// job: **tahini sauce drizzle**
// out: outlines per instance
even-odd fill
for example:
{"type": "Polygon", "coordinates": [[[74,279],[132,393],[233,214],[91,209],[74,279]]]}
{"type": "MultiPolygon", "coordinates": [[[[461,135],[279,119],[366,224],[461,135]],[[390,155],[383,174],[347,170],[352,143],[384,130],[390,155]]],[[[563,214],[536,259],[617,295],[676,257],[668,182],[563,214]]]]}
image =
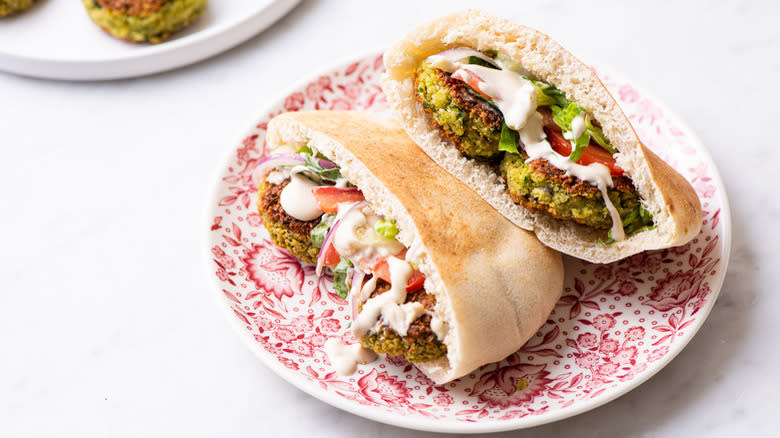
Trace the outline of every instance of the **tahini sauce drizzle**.
{"type": "Polygon", "coordinates": [[[318,185],[300,174],[293,171],[290,176],[291,179],[289,184],[285,186],[280,195],[280,202],[281,206],[286,213],[295,218],[302,221],[309,221],[320,217],[323,213],[312,192],[312,189],[318,187],[318,185]]]}
{"type": "Polygon", "coordinates": [[[370,260],[377,256],[386,257],[397,254],[403,250],[405,246],[395,239],[388,239],[376,232],[374,228],[375,223],[381,219],[378,215],[374,214],[368,206],[362,208],[351,208],[352,204],[339,204],[339,214],[341,218],[341,222],[334,236],[333,245],[340,255],[348,258],[354,262],[356,259],[370,260]]]}
{"type": "Polygon", "coordinates": [[[339,338],[330,338],[324,343],[324,348],[329,360],[339,375],[350,375],[355,373],[358,364],[365,364],[374,361],[377,356],[372,350],[364,348],[359,344],[345,345],[339,338]]]}
{"type": "Polygon", "coordinates": [[[376,326],[381,319],[384,324],[392,329],[400,336],[406,336],[409,326],[416,318],[425,313],[425,308],[418,302],[404,303],[406,296],[406,285],[414,270],[408,262],[390,256],[388,260],[391,280],[391,289],[385,292],[367,300],[352,325],[352,331],[358,337],[363,335],[376,326]]]}
{"type": "MultiPolygon", "coordinates": [[[[607,189],[614,186],[608,167],[598,163],[593,163],[587,166],[580,165],[556,153],[547,141],[543,128],[543,118],[536,110],[536,90],[532,84],[517,73],[504,69],[499,70],[471,64],[465,64],[460,61],[469,56],[478,56],[479,52],[467,50],[450,55],[445,52],[432,56],[427,59],[433,66],[449,73],[455,72],[459,69],[467,70],[479,76],[484,82],[480,86],[482,91],[493,98],[495,104],[501,111],[508,126],[518,132],[530,161],[542,158],[570,175],[597,186],[601,193],[612,220],[611,236],[615,241],[623,240],[625,236],[620,215],[608,195],[607,189]]],[[[584,117],[576,116],[572,123],[572,132],[568,134],[574,139],[580,136],[586,127],[584,117]]]]}

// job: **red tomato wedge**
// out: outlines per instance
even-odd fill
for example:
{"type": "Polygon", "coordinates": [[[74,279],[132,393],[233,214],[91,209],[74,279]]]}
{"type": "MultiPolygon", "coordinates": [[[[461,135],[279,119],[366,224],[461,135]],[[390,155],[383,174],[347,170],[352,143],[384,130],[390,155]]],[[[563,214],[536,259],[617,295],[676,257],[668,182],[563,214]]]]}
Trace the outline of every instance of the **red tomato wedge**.
{"type": "MultiPolygon", "coordinates": [[[[391,282],[391,277],[389,268],[389,264],[386,258],[382,257],[378,257],[367,264],[367,268],[373,271],[376,276],[389,283],[391,282]]],[[[419,270],[415,270],[411,277],[409,279],[407,283],[406,292],[412,292],[420,289],[423,287],[425,276],[419,270]]],[[[405,251],[395,256],[399,258],[403,258],[405,251]]]]}
{"type": "Polygon", "coordinates": [[[321,187],[316,187],[311,190],[316,199],[321,211],[328,213],[336,213],[338,204],[346,202],[357,202],[362,201],[365,199],[361,191],[354,187],[348,188],[341,188],[333,186],[325,186],[321,187]]]}
{"type": "MultiPolygon", "coordinates": [[[[591,142],[583,151],[582,155],[577,163],[583,165],[588,165],[594,163],[599,163],[609,168],[611,176],[623,176],[624,172],[621,168],[617,166],[615,160],[611,154],[600,146],[591,142]]],[[[570,141],[565,139],[560,131],[545,127],[544,130],[553,149],[560,155],[567,156],[571,153],[572,146],[570,141]]]]}
{"type": "Polygon", "coordinates": [[[323,256],[323,265],[331,267],[337,265],[340,261],[340,256],[334,246],[332,242],[326,247],[321,250],[326,252],[323,256]]]}
{"type": "Polygon", "coordinates": [[[468,70],[464,69],[458,69],[452,74],[452,78],[457,79],[465,83],[475,91],[487,99],[492,100],[492,98],[484,93],[481,89],[480,85],[485,82],[478,76],[474,73],[468,70]]]}

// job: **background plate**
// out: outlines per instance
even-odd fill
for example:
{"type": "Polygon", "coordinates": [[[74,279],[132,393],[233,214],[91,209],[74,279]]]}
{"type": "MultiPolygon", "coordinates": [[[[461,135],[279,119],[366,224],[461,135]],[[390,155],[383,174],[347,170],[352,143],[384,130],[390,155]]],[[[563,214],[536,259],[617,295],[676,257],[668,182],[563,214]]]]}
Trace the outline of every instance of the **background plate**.
{"type": "Polygon", "coordinates": [[[0,19],[0,70],[41,78],[71,80],[93,80],[127,78],[165,71],[193,63],[228,49],[244,41],[272,24],[296,5],[301,0],[212,0],[205,11],[192,25],[177,33],[167,42],[157,45],[127,43],[107,35],[88,18],[81,1],[38,0],[33,7],[17,15],[0,19]]]}
{"type": "Polygon", "coordinates": [[[330,69],[303,82],[267,108],[231,152],[218,177],[208,209],[207,264],[220,304],[247,345],[273,370],[300,389],[328,403],[358,415],[398,426],[432,431],[469,433],[508,430],[548,423],[589,410],[628,392],[664,367],[689,342],[709,314],[723,282],[730,245],[730,212],[720,177],[705,148],[686,126],[652,97],[609,71],[596,71],[627,114],[644,143],[692,182],[705,210],[702,232],[689,244],[677,248],[643,253],[609,265],[595,265],[566,257],[565,291],[545,325],[522,349],[501,362],[489,364],[456,381],[437,387],[412,365],[399,358],[383,357],[348,377],[338,376],[329,364],[322,345],[328,337],[340,337],[349,343],[356,342],[347,328],[349,304],[330,292],[330,280],[315,278],[313,266],[299,263],[294,257],[272,245],[255,209],[256,193],[250,176],[258,160],[264,156],[267,121],[280,112],[319,109],[352,109],[383,113],[388,109],[379,81],[384,70],[381,55],[373,55],[330,69]]]}

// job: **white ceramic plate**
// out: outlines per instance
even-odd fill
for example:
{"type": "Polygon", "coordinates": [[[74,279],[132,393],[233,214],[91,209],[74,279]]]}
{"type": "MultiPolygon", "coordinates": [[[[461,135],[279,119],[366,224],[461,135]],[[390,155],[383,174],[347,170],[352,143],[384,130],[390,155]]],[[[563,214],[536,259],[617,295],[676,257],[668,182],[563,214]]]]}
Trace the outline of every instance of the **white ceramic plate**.
{"type": "Polygon", "coordinates": [[[210,1],[208,7],[196,21],[167,41],[158,45],[134,44],[118,40],[105,33],[89,19],[80,0],[38,0],[32,8],[17,15],[0,19],[0,70],[18,74],[51,79],[74,80],[95,80],[127,78],[165,71],[193,63],[228,49],[244,41],[272,24],[296,5],[301,0],[246,0],[210,1]]]}
{"type": "Polygon", "coordinates": [[[440,432],[474,433],[518,429],[555,421],[590,410],[629,391],[659,371],[681,351],[703,323],[714,304],[724,278],[730,246],[730,212],[722,182],[706,149],[681,120],[635,85],[605,70],[597,73],[614,95],[646,144],[691,181],[702,202],[705,223],[699,236],[686,246],[640,254],[609,265],[595,265],[566,257],[565,292],[544,326],[522,349],[499,363],[488,364],[451,383],[437,386],[402,358],[386,357],[360,368],[354,376],[338,376],[329,363],[322,346],[328,337],[340,337],[348,343],[356,342],[347,328],[350,313],[348,303],[331,292],[331,281],[314,276],[313,266],[303,264],[271,243],[255,209],[256,196],[251,174],[256,164],[264,155],[267,122],[279,112],[318,109],[352,109],[384,113],[388,106],[378,82],[384,67],[380,55],[371,55],[312,76],[266,107],[238,142],[232,145],[229,156],[221,168],[207,210],[207,267],[220,305],[246,344],[269,367],[298,388],[324,401],[355,414],[397,426],[440,432]]]}

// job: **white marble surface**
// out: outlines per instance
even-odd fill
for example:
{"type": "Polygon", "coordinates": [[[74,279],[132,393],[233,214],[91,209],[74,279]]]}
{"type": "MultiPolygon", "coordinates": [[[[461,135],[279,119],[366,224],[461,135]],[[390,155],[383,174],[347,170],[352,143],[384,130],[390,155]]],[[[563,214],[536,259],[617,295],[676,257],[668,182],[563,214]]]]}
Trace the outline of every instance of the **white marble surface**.
{"type": "MultiPolygon", "coordinates": [[[[297,436],[342,437],[350,435],[408,437],[425,435],[364,420],[332,408],[293,388],[264,367],[232,331],[216,304],[202,264],[203,208],[216,169],[227,149],[268,99],[300,77],[333,60],[389,44],[415,23],[471,2],[397,1],[380,9],[378,2],[307,0],[274,27],[229,52],[185,69],[135,80],[97,83],[52,82],[0,74],[0,436],[297,436]]],[[[650,2],[562,1],[486,2],[471,3],[545,31],[583,58],[608,64],[659,97],[684,118],[709,147],[725,181],[733,210],[733,250],[723,291],[708,321],[682,354],[646,384],[606,406],[570,419],[504,436],[650,436],[776,436],[780,421],[779,375],[780,243],[776,225],[780,217],[780,198],[774,188],[780,156],[777,141],[780,64],[780,7],[773,1],[668,1],[650,2]]]]}

